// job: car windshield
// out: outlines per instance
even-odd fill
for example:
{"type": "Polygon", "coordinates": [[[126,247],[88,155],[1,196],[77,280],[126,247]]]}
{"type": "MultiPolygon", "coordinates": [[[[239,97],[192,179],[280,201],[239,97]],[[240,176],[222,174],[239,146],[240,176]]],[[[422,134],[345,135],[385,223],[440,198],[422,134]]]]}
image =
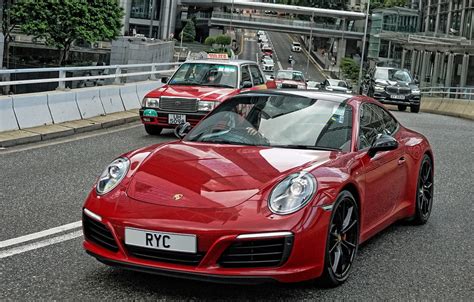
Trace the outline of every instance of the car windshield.
{"type": "Polygon", "coordinates": [[[377,69],[374,75],[375,79],[383,80],[396,81],[409,83],[413,81],[409,73],[403,70],[397,69],[377,69]]]}
{"type": "Polygon", "coordinates": [[[178,70],[170,80],[168,85],[195,85],[206,86],[235,88],[237,88],[238,70],[237,66],[213,63],[183,63],[178,70]]]}
{"type": "Polygon", "coordinates": [[[277,74],[276,79],[283,80],[289,80],[300,81],[304,81],[304,77],[302,73],[301,72],[291,71],[279,71],[277,74]]]}
{"type": "Polygon", "coordinates": [[[345,101],[339,102],[324,100],[318,100],[304,97],[283,95],[271,95],[267,96],[242,96],[233,98],[223,103],[195,127],[184,139],[186,141],[222,144],[262,146],[304,149],[339,150],[349,151],[352,137],[352,108],[345,101]]]}
{"type": "Polygon", "coordinates": [[[328,81],[330,86],[337,87],[342,87],[347,88],[347,84],[344,81],[338,80],[329,79],[328,81]]]}
{"type": "Polygon", "coordinates": [[[300,46],[300,43],[296,42],[293,42],[293,46],[300,46]]]}

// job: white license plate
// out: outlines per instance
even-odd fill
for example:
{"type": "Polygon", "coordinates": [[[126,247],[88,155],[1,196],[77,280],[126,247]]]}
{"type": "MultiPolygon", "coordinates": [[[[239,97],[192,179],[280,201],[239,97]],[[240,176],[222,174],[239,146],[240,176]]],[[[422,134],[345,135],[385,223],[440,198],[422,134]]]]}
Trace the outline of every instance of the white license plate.
{"type": "Polygon", "coordinates": [[[170,233],[153,231],[130,228],[125,228],[125,244],[132,245],[146,248],[170,251],[193,253],[197,253],[197,240],[195,235],[170,233]]]}
{"type": "Polygon", "coordinates": [[[174,125],[178,125],[186,122],[186,115],[178,114],[169,114],[168,117],[168,123],[174,125]]]}
{"type": "Polygon", "coordinates": [[[404,100],[405,98],[405,96],[401,95],[391,95],[392,100],[393,99],[397,99],[404,100]]]}

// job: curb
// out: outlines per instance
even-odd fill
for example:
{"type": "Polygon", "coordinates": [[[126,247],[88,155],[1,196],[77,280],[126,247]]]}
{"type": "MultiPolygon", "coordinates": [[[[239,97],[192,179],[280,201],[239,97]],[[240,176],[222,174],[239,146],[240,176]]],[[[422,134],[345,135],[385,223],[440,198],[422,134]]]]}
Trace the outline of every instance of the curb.
{"type": "Polygon", "coordinates": [[[76,134],[97,130],[134,122],[139,121],[138,110],[132,110],[123,112],[113,113],[108,115],[93,117],[88,119],[78,120],[56,124],[55,124],[4,132],[0,132],[0,148],[12,147],[18,145],[31,143],[69,136],[76,134]]]}

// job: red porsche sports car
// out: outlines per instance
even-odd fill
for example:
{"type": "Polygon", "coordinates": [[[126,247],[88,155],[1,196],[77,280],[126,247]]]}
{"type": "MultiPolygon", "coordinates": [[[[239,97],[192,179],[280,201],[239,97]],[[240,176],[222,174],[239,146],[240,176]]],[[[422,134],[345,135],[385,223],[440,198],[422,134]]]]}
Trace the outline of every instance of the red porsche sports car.
{"type": "Polygon", "coordinates": [[[150,146],[124,154],[112,162],[99,177],[83,208],[84,247],[89,254],[106,264],[141,271],[208,281],[253,283],[265,281],[295,282],[314,278],[331,286],[338,285],[347,279],[359,245],[396,220],[408,218],[416,224],[424,224],[430,216],[433,198],[433,154],[427,139],[422,135],[404,127],[379,103],[367,97],[300,90],[270,90],[245,93],[228,99],[211,112],[192,130],[188,124],[179,125],[175,132],[182,140],[150,146]]]}

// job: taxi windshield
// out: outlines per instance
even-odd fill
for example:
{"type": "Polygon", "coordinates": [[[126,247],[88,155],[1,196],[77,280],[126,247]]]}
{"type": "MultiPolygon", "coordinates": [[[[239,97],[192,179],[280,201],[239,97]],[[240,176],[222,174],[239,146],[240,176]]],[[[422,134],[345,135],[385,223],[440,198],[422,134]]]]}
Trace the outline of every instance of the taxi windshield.
{"type": "Polygon", "coordinates": [[[276,79],[287,80],[300,81],[304,81],[304,78],[302,73],[301,72],[289,71],[279,71],[277,74],[276,79]]]}
{"type": "Polygon", "coordinates": [[[237,66],[213,63],[183,63],[167,84],[172,85],[190,85],[207,86],[218,87],[237,88],[238,70],[237,66]]]}

